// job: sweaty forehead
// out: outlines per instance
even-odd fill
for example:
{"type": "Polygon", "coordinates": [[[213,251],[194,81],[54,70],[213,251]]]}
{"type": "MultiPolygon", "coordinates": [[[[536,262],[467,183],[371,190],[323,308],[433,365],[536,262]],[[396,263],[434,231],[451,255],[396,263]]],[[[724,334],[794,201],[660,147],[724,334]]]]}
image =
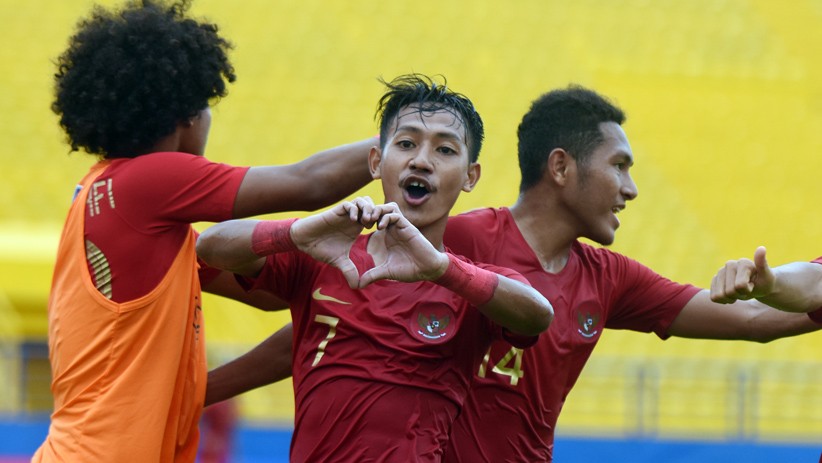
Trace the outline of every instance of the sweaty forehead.
{"type": "Polygon", "coordinates": [[[454,137],[467,144],[467,132],[461,117],[459,114],[449,108],[436,108],[432,109],[422,108],[418,106],[407,106],[400,109],[394,121],[394,132],[408,131],[415,132],[434,131],[444,136],[454,137]]]}

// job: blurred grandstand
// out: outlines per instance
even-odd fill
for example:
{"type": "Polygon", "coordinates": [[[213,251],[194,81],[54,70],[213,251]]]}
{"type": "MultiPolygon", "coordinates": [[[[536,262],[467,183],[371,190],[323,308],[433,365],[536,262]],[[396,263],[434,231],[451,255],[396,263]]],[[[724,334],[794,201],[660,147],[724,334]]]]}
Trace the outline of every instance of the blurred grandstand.
{"type": "MultiPolygon", "coordinates": [[[[519,0],[512,2],[423,0],[399,2],[305,0],[294,2],[195,0],[193,12],[216,21],[236,46],[233,57],[239,79],[216,109],[207,155],[214,160],[242,165],[294,162],[312,152],[377,133],[373,112],[382,89],[376,79],[413,71],[445,75],[455,89],[471,96],[486,121],[487,141],[481,159],[484,175],[477,189],[459,200],[456,210],[512,204],[518,188],[515,129],[531,100],[547,90],[576,81],[610,96],[629,113],[626,128],[636,157],[634,173],[641,195],[624,212],[614,248],[675,280],[708,286],[712,275],[728,259],[751,255],[757,245],[767,245],[771,265],[817,257],[822,215],[816,217],[822,161],[822,61],[822,0],[717,0],[519,0]]],[[[805,447],[822,442],[822,335],[816,334],[766,344],[673,340],[663,342],[652,335],[609,331],[570,396],[558,426],[561,435],[629,439],[698,439],[716,444],[777,442],[805,447]]],[[[94,160],[83,153],[70,154],[50,108],[53,59],[61,52],[76,20],[93,5],[87,0],[13,2],[0,0],[1,73],[0,134],[3,144],[0,219],[0,421],[46,419],[51,406],[46,338],[46,307],[54,251],[74,185],[94,160]]],[[[261,313],[212,296],[204,302],[210,350],[223,360],[244,352],[287,321],[287,313],[261,313]]],[[[252,392],[240,399],[242,418],[259,427],[290,427],[293,410],[290,382],[252,392]]],[[[364,192],[378,199],[382,193],[372,185],[364,192]]]]}

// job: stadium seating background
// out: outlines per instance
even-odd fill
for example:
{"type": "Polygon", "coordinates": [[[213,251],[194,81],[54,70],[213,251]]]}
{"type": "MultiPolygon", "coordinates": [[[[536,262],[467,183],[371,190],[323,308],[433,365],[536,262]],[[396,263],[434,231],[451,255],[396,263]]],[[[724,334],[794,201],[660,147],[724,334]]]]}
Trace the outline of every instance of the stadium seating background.
{"type": "MultiPolygon", "coordinates": [[[[750,257],[757,245],[767,245],[772,265],[815,258],[822,253],[815,244],[822,221],[817,213],[822,145],[817,131],[822,124],[822,0],[796,0],[785,4],[766,0],[579,0],[572,2],[520,0],[514,2],[418,0],[414,2],[334,1],[310,0],[292,2],[197,0],[191,10],[216,22],[236,47],[232,55],[239,79],[215,108],[207,156],[213,160],[240,165],[289,163],[321,149],[374,135],[378,130],[372,114],[383,89],[376,79],[411,72],[445,75],[453,88],[471,97],[486,121],[487,139],[482,155],[483,177],[477,189],[459,199],[455,211],[512,204],[517,194],[516,126],[532,100],[543,92],[575,82],[607,94],[628,112],[626,128],[637,161],[633,173],[641,194],[623,213],[614,248],[675,280],[707,287],[714,272],[729,258],[750,257]]],[[[82,153],[70,154],[51,110],[53,60],[63,49],[76,21],[93,4],[88,0],[0,2],[0,63],[0,122],[2,189],[0,196],[0,372],[0,414],[18,416],[48,408],[47,387],[36,381],[48,373],[40,347],[46,333],[45,310],[54,251],[73,187],[94,159],[82,153]]],[[[672,339],[663,343],[655,336],[609,330],[569,401],[558,428],[580,434],[690,436],[704,438],[818,442],[822,429],[819,358],[822,338],[816,334],[764,344],[672,339]]],[[[205,306],[211,357],[216,364],[243,352],[286,322],[287,313],[262,313],[210,296],[205,306]]],[[[244,418],[263,425],[288,424],[293,410],[288,382],[249,394],[240,401],[244,418]]],[[[363,192],[381,198],[377,184],[363,192]]]]}

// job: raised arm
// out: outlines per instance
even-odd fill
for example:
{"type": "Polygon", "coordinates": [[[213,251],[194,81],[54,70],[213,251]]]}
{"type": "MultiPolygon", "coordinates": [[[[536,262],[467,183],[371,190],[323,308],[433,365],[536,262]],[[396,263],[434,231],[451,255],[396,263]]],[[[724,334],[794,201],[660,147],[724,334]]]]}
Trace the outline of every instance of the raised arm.
{"type": "Polygon", "coordinates": [[[315,210],[337,202],[361,188],[372,180],[369,170],[367,160],[370,149],[378,144],[377,138],[370,138],[362,141],[340,146],[317,153],[299,162],[290,165],[253,167],[249,169],[238,191],[234,207],[234,217],[239,218],[284,211],[315,210]]]}
{"type": "Polygon", "coordinates": [[[288,323],[252,350],[238,358],[226,364],[209,371],[205,400],[205,406],[228,399],[249,391],[291,377],[292,359],[292,341],[293,329],[292,324],[288,323]]]}
{"type": "Polygon", "coordinates": [[[712,280],[711,291],[711,299],[720,303],[728,303],[738,300],[756,299],[775,308],[790,312],[811,312],[822,308],[822,265],[808,262],[796,262],[772,268],[767,263],[765,247],[759,247],[755,252],[753,260],[741,259],[727,262],[712,280]]]}

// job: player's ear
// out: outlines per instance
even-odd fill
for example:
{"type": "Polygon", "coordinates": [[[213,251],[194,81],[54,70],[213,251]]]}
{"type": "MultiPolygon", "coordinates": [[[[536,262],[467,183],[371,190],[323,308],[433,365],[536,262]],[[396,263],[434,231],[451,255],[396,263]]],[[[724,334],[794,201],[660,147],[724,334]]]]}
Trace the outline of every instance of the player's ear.
{"type": "Polygon", "coordinates": [[[372,147],[369,153],[368,161],[369,165],[369,169],[371,173],[373,179],[377,179],[381,178],[381,172],[380,172],[382,153],[380,147],[372,147]]]}
{"type": "Polygon", "coordinates": [[[462,191],[469,192],[473,190],[477,183],[481,175],[481,168],[480,163],[474,162],[469,165],[467,174],[466,179],[462,187],[462,191]]]}
{"type": "Polygon", "coordinates": [[[560,185],[565,185],[568,180],[568,177],[573,167],[574,161],[568,152],[561,148],[555,148],[549,153],[544,172],[543,177],[549,177],[556,183],[560,185]]]}

